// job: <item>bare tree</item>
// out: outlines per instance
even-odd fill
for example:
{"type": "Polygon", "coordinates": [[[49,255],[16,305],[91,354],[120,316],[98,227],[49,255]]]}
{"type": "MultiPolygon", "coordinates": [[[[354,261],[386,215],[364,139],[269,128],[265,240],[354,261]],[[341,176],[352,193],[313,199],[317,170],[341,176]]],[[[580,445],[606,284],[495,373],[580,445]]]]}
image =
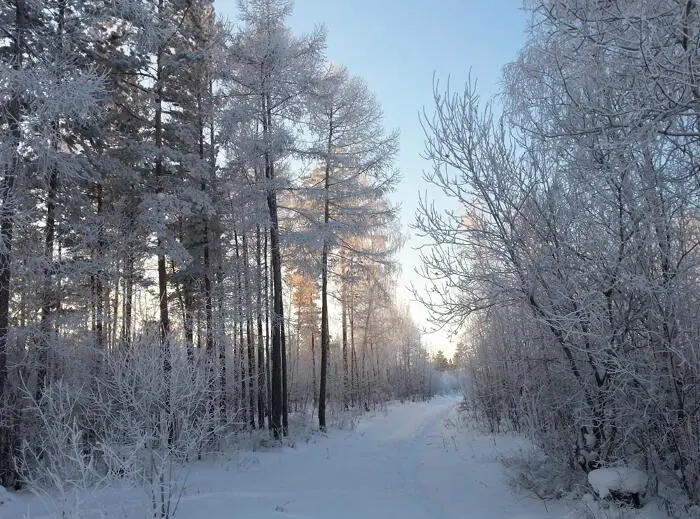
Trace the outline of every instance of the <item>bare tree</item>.
{"type": "Polygon", "coordinates": [[[696,2],[592,3],[554,0],[535,2],[533,32],[517,61],[506,69],[505,117],[494,118],[488,105],[481,107],[472,83],[461,94],[435,89],[435,112],[424,117],[428,156],[436,167],[426,177],[458,204],[455,212],[444,211],[423,200],[417,224],[433,244],[424,251],[424,275],[434,283],[436,299],[428,300],[438,321],[465,323],[477,313],[481,337],[475,340],[475,378],[492,400],[483,406],[504,414],[516,408],[511,424],[527,423],[543,438],[552,432],[548,424],[556,423],[561,433],[556,442],[562,463],[578,463],[587,471],[603,464],[628,462],[644,465],[661,477],[670,466],[657,454],[663,451],[677,468],[675,484],[694,502],[698,497],[698,476],[687,461],[698,456],[687,447],[697,435],[686,412],[696,399],[695,391],[680,390],[698,370],[687,343],[696,330],[682,300],[696,300],[697,257],[697,113],[695,89],[697,56],[688,46],[697,39],[699,18],[696,2]],[[539,392],[527,381],[515,390],[510,371],[491,364],[494,359],[480,345],[503,348],[500,359],[520,359],[551,387],[567,387],[567,401],[539,392]],[[515,330],[513,341],[496,338],[507,318],[522,320],[525,314],[535,323],[515,330]],[[493,384],[508,390],[488,393],[493,384]],[[529,405],[537,398],[541,407],[529,405]]]}

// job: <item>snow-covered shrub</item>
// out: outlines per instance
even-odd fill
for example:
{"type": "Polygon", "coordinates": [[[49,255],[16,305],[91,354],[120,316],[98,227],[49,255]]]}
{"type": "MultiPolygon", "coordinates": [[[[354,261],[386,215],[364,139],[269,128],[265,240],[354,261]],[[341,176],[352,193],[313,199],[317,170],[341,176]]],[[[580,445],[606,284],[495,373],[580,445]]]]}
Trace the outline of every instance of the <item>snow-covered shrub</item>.
{"type": "Polygon", "coordinates": [[[163,351],[158,343],[143,340],[135,343],[127,349],[106,353],[103,362],[103,373],[98,381],[95,402],[97,409],[97,444],[109,472],[129,479],[147,491],[153,516],[167,518],[174,515],[188,476],[188,463],[210,450],[218,448],[217,441],[227,423],[215,404],[218,400],[212,381],[216,375],[204,358],[195,363],[187,359],[184,351],[176,347],[169,348],[168,365],[164,364],[163,351]]]}
{"type": "Polygon", "coordinates": [[[353,408],[345,409],[340,405],[335,405],[330,408],[328,420],[331,427],[335,429],[346,430],[354,430],[356,427],[362,413],[362,411],[358,408],[353,408]]]}
{"type": "Polygon", "coordinates": [[[572,493],[577,493],[578,489],[583,488],[585,481],[584,474],[574,471],[561,464],[559,460],[552,458],[540,449],[532,449],[504,459],[504,465],[510,470],[509,477],[512,486],[542,499],[558,499],[572,493]]]}
{"type": "Polygon", "coordinates": [[[25,437],[17,461],[18,472],[32,492],[49,501],[54,509],[61,512],[62,517],[80,517],[99,489],[108,482],[108,475],[101,471],[95,451],[91,448],[84,418],[92,411],[89,393],[84,386],[72,386],[60,380],[47,385],[38,401],[28,394],[25,399],[30,404],[26,412],[35,419],[32,434],[25,437]]]}

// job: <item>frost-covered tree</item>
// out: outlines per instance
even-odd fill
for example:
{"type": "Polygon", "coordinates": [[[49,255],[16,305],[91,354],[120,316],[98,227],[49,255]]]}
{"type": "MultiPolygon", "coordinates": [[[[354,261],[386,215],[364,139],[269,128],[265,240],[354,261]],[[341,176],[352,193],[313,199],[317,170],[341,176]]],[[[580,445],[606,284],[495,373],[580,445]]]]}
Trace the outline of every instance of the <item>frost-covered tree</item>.
{"type": "Polygon", "coordinates": [[[523,326],[500,345],[503,359],[529,362],[533,379],[567,389],[565,402],[550,395],[528,409],[526,422],[544,439],[555,423],[560,437],[542,444],[560,446],[558,453],[564,463],[579,462],[585,470],[610,463],[640,463],[676,484],[692,501],[698,501],[698,475],[695,469],[697,425],[687,412],[696,396],[688,384],[699,371],[690,348],[698,328],[687,302],[696,300],[697,240],[697,42],[700,19],[696,2],[618,2],[535,1],[532,33],[518,60],[506,69],[505,118],[496,119],[468,85],[463,94],[435,91],[435,112],[424,120],[428,141],[426,150],[436,167],[428,178],[458,203],[459,209],[449,213],[424,202],[417,223],[435,245],[425,256],[425,275],[435,281],[438,296],[436,317],[463,320],[478,312],[483,337],[475,342],[476,379],[505,389],[488,406],[517,407],[525,396],[541,398],[529,376],[519,388],[511,387],[512,373],[489,365],[498,330],[509,329],[506,322],[534,318],[535,326],[523,326]]]}
{"type": "MultiPolygon", "coordinates": [[[[383,127],[381,110],[365,84],[360,80],[349,75],[346,69],[328,65],[311,99],[309,131],[315,141],[311,154],[318,160],[319,166],[307,180],[308,188],[306,194],[311,200],[310,209],[317,208],[323,213],[316,218],[309,214],[313,233],[319,237],[321,282],[321,355],[318,423],[323,431],[327,425],[325,410],[329,344],[330,340],[328,291],[330,256],[340,254],[341,246],[355,254],[363,253],[381,261],[386,250],[371,250],[368,242],[353,238],[361,237],[382,226],[387,226],[395,215],[385,197],[395,186],[399,176],[391,165],[397,150],[398,135],[394,133],[387,135],[383,127]]],[[[348,381],[347,342],[343,341],[343,366],[344,380],[348,381]]]]}
{"type": "Polygon", "coordinates": [[[90,175],[83,162],[75,155],[74,138],[75,133],[91,126],[102,90],[102,78],[81,59],[77,49],[81,34],[77,20],[87,13],[82,2],[58,0],[40,4],[19,0],[5,3],[0,9],[0,22],[4,35],[0,49],[3,116],[0,125],[2,138],[0,194],[0,401],[2,408],[0,423],[0,484],[14,485],[13,456],[18,445],[21,418],[17,401],[18,368],[17,357],[26,346],[37,344],[39,371],[34,374],[42,385],[46,372],[46,354],[53,310],[52,281],[59,184],[73,182],[81,175],[90,175]],[[41,288],[36,287],[42,296],[30,303],[40,310],[40,330],[45,336],[27,334],[28,344],[21,344],[21,335],[14,334],[12,306],[14,275],[20,265],[22,251],[17,245],[29,228],[42,220],[44,228],[39,267],[30,272],[43,280],[41,288]]]}
{"type": "Polygon", "coordinates": [[[227,82],[239,103],[234,107],[233,122],[248,125],[250,138],[239,152],[246,157],[246,167],[253,171],[255,180],[264,193],[267,211],[267,226],[269,234],[271,291],[272,302],[270,363],[271,367],[271,403],[270,428],[276,437],[286,432],[287,415],[286,406],[286,352],[284,322],[282,260],[279,224],[278,193],[289,181],[284,175],[283,163],[295,149],[295,136],[305,110],[304,96],[310,89],[321,63],[325,37],[322,30],[301,38],[293,36],[284,21],[291,14],[292,2],[285,0],[251,0],[239,2],[240,18],[244,25],[235,36],[229,50],[231,67],[227,82]]]}

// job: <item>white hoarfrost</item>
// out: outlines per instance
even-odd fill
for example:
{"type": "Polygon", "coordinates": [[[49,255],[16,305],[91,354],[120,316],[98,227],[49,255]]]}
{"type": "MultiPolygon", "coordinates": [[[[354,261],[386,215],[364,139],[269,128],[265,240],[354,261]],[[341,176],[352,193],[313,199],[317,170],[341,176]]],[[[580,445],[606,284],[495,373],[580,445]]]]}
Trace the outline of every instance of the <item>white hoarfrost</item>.
{"type": "Polygon", "coordinates": [[[648,477],[646,473],[637,469],[626,467],[599,468],[588,473],[588,481],[600,498],[605,498],[609,496],[611,492],[622,492],[632,494],[639,494],[643,493],[647,485],[648,477]]]}
{"type": "MultiPolygon", "coordinates": [[[[654,505],[620,515],[603,508],[589,496],[578,505],[563,500],[546,502],[515,491],[509,484],[502,460],[522,453],[530,445],[522,438],[506,434],[490,435],[468,426],[458,412],[459,397],[443,396],[430,401],[390,405],[387,412],[364,415],[353,430],[329,430],[327,435],[297,436],[293,447],[234,453],[198,461],[193,457],[189,468],[187,484],[182,490],[174,519],[232,519],[388,519],[574,519],[591,518],[664,519],[668,516],[654,505]]],[[[153,511],[139,497],[141,493],[130,480],[119,480],[112,486],[101,489],[93,509],[82,508],[83,518],[120,519],[142,519],[153,511]]],[[[58,519],[62,517],[49,500],[24,492],[12,495],[13,501],[0,507],[0,518],[58,519]]],[[[647,475],[632,469],[605,469],[594,473],[593,480],[608,491],[617,488],[635,490],[643,488],[647,475]]]]}
{"type": "MultiPolygon", "coordinates": [[[[327,436],[310,437],[308,443],[299,438],[294,447],[267,450],[192,462],[187,485],[183,490],[175,519],[229,519],[233,517],[249,519],[464,519],[538,519],[567,517],[568,508],[560,502],[548,503],[516,493],[509,486],[502,458],[514,455],[524,444],[523,440],[507,435],[491,436],[463,426],[457,411],[459,397],[445,396],[430,401],[391,405],[387,412],[364,416],[353,431],[330,430],[327,436]]],[[[82,518],[143,519],[144,511],[134,499],[140,492],[116,485],[103,491],[99,510],[85,510],[82,518]]],[[[42,507],[42,501],[25,494],[6,510],[0,508],[0,518],[59,519],[61,515],[42,507]]]]}

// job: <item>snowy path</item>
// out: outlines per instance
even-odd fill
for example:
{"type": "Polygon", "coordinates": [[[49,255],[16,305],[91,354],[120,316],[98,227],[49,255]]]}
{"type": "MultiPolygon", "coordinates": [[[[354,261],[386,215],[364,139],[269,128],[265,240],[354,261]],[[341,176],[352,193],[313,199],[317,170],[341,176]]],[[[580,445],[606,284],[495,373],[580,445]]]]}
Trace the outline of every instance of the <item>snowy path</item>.
{"type": "Polygon", "coordinates": [[[503,466],[498,458],[518,448],[518,442],[512,439],[486,436],[455,428],[457,397],[446,397],[423,403],[414,403],[392,407],[389,412],[362,421],[354,432],[332,432],[329,438],[282,452],[270,452],[259,455],[259,463],[251,469],[221,477],[216,489],[207,486],[212,480],[193,485],[198,488],[181,502],[181,517],[189,518],[209,517],[213,518],[296,519],[393,519],[465,518],[476,519],[566,517],[566,510],[546,510],[542,502],[515,495],[506,483],[503,466]]]}
{"type": "MultiPolygon", "coordinates": [[[[458,397],[444,397],[428,402],[392,406],[389,411],[362,420],[355,431],[332,431],[328,438],[315,436],[312,441],[290,448],[240,455],[250,463],[241,464],[241,459],[202,464],[193,468],[187,489],[179,505],[176,519],[452,519],[508,519],[562,518],[568,515],[563,505],[549,504],[548,508],[540,501],[517,495],[508,487],[500,458],[516,450],[522,444],[513,438],[482,435],[469,429],[456,427],[458,397]]],[[[125,513],[130,507],[113,495],[102,501],[101,511],[81,517],[143,517],[143,513],[125,513]]],[[[35,510],[32,502],[16,498],[0,508],[0,518],[48,517],[42,514],[27,514],[28,508],[35,510]]]]}

